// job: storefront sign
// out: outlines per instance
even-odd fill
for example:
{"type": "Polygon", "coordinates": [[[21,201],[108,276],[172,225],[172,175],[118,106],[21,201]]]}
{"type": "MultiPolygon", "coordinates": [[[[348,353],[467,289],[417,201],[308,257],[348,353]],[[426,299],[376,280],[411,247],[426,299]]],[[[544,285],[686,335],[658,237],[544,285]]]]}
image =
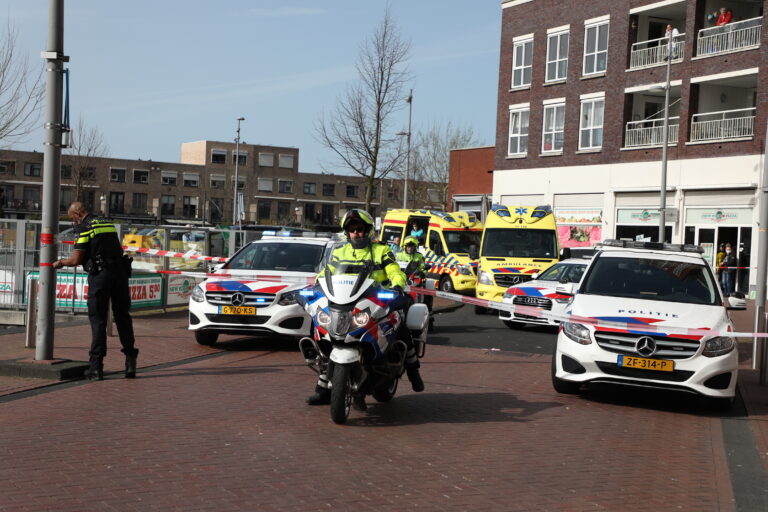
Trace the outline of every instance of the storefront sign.
{"type": "Polygon", "coordinates": [[[602,225],[602,209],[598,208],[593,208],[589,209],[585,208],[572,208],[570,209],[555,209],[555,219],[557,224],[562,225],[602,225]]]}
{"type": "Polygon", "coordinates": [[[686,224],[691,225],[709,224],[728,225],[752,225],[753,210],[750,208],[723,208],[719,209],[707,208],[686,208],[686,224]]]}
{"type": "Polygon", "coordinates": [[[171,275],[168,279],[168,284],[167,305],[175,305],[188,304],[194,286],[203,280],[191,277],[176,275],[171,275]]]}
{"type": "MultiPolygon", "coordinates": [[[[76,274],[58,272],[56,283],[56,307],[72,307],[82,309],[87,309],[87,299],[88,293],[87,274],[80,273],[76,274]]],[[[133,277],[129,279],[129,287],[132,305],[130,309],[136,309],[162,306],[162,276],[151,276],[133,277]]],[[[37,280],[39,276],[38,271],[28,273],[28,279],[37,280]]],[[[27,303],[29,290],[25,290],[24,303],[27,303]]]]}
{"type": "Polygon", "coordinates": [[[592,246],[598,243],[602,240],[602,210],[599,208],[570,208],[566,209],[555,209],[555,218],[557,225],[558,238],[561,247],[587,247],[592,246]]]}
{"type": "Polygon", "coordinates": [[[659,213],[658,209],[618,209],[617,214],[617,219],[616,224],[635,225],[643,225],[655,223],[658,224],[659,220],[659,213]]]}

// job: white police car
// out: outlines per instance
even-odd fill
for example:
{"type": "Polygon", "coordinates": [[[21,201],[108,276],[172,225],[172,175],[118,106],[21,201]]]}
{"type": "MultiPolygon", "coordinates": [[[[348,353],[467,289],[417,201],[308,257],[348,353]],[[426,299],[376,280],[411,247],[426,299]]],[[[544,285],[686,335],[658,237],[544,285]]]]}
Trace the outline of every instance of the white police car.
{"type": "Polygon", "coordinates": [[[713,273],[697,246],[618,241],[605,241],[590,263],[580,283],[561,284],[556,291],[574,297],[567,309],[572,321],[561,323],[552,362],[551,375],[554,388],[561,393],[577,393],[583,383],[611,383],[685,391],[708,397],[719,406],[729,408],[735,395],[738,361],[735,339],[717,333],[734,331],[727,310],[746,309],[743,297],[723,297],[713,273]]]}
{"type": "Polygon", "coordinates": [[[242,248],[215,272],[227,275],[210,278],[194,287],[189,304],[189,330],[194,331],[196,341],[203,345],[213,345],[221,334],[252,335],[281,335],[295,337],[308,336],[310,331],[310,320],[302,307],[298,305],[295,296],[298,291],[313,282],[322,265],[334,247],[334,240],[331,234],[301,233],[285,233],[283,237],[268,233],[259,240],[251,242],[242,248]]]}
{"type": "MultiPolygon", "coordinates": [[[[581,279],[589,261],[581,258],[570,258],[554,264],[539,275],[533,280],[511,286],[504,293],[502,302],[515,305],[534,307],[560,315],[564,314],[567,304],[572,296],[558,293],[556,289],[560,283],[578,283],[581,279]]],[[[499,317],[509,328],[520,328],[527,324],[538,325],[560,325],[560,320],[549,318],[541,318],[520,313],[513,313],[506,311],[500,311],[499,317]]]]}

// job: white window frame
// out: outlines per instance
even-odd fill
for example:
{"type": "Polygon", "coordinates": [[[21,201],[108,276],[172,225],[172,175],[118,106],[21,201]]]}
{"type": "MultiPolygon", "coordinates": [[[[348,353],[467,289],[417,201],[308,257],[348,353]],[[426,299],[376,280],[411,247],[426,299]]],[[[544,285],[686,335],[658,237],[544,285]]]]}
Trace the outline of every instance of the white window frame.
{"type": "Polygon", "coordinates": [[[544,104],[542,126],[542,154],[560,154],[563,152],[564,138],[565,107],[565,101],[560,102],[544,104]],[[562,124],[558,130],[557,125],[557,113],[558,109],[562,109],[562,124]],[[550,112],[552,113],[553,121],[551,129],[547,131],[547,117],[550,112]],[[550,149],[546,149],[547,136],[551,136],[552,145],[550,149]],[[557,137],[558,133],[562,134],[560,142],[560,148],[556,147],[557,137]]]}
{"type": "Polygon", "coordinates": [[[274,153],[268,152],[258,152],[258,165],[265,167],[274,167],[274,153]]]}
{"type": "Polygon", "coordinates": [[[533,53],[533,36],[530,35],[513,42],[513,57],[511,77],[511,88],[516,89],[530,87],[532,75],[533,53]],[[530,44],[530,62],[526,66],[525,59],[525,49],[527,44],[530,44]],[[525,81],[525,71],[527,67],[530,71],[530,76],[527,83],[525,81]],[[515,75],[518,70],[520,73],[520,83],[515,83],[515,75]],[[524,62],[518,62],[518,48],[521,48],[521,57],[524,62]]]}
{"type": "Polygon", "coordinates": [[[522,156],[527,155],[527,149],[529,133],[530,111],[530,105],[522,106],[510,107],[509,112],[509,121],[508,142],[507,146],[508,152],[508,156],[522,156]],[[520,149],[522,137],[525,137],[525,151],[512,152],[511,149],[513,136],[517,138],[517,148],[520,149]],[[526,124],[524,134],[522,124],[523,114],[525,114],[526,124]],[[516,131],[512,132],[514,128],[516,131]]]}
{"type": "Polygon", "coordinates": [[[242,162],[238,164],[240,166],[247,165],[247,158],[248,152],[246,151],[240,150],[239,153],[236,151],[232,151],[233,160],[232,161],[232,165],[234,165],[237,159],[237,155],[239,154],[240,156],[244,157],[242,162]]]}
{"type": "Polygon", "coordinates": [[[149,170],[139,169],[133,169],[132,182],[134,184],[149,184],[150,174],[149,170]],[[136,173],[138,172],[143,173],[145,174],[140,175],[146,178],[147,179],[143,181],[141,180],[137,182],[136,179],[136,173]]]}
{"type": "Polygon", "coordinates": [[[226,185],[226,176],[223,174],[211,174],[209,177],[209,186],[214,189],[219,188],[224,189],[226,185]],[[217,186],[212,183],[221,183],[221,185],[217,186]]]}
{"type": "Polygon", "coordinates": [[[604,74],[607,69],[608,52],[610,32],[610,20],[606,19],[601,21],[585,23],[584,42],[584,51],[582,73],[583,76],[587,76],[604,74]],[[599,49],[599,40],[600,27],[606,26],[606,46],[604,50],[599,49]],[[590,30],[595,29],[595,48],[594,52],[589,52],[587,47],[590,30]],[[596,69],[600,54],[605,54],[605,68],[600,70],[596,69]],[[587,58],[594,55],[594,69],[587,71],[587,58]]]}
{"type": "Polygon", "coordinates": [[[211,163],[215,163],[226,164],[228,152],[226,150],[212,149],[211,152],[211,163]],[[221,162],[214,162],[213,159],[213,155],[223,155],[225,161],[221,162]]]}
{"type": "MultiPolygon", "coordinates": [[[[246,189],[245,188],[246,180],[246,176],[238,175],[237,180],[237,189],[238,191],[246,189]]],[[[235,177],[231,175],[230,179],[232,184],[234,185],[235,181],[235,177]]]]}
{"type": "Polygon", "coordinates": [[[178,171],[161,171],[161,185],[166,186],[177,186],[178,182],[178,171]],[[172,177],[174,181],[172,184],[168,180],[172,177]]]}
{"type": "Polygon", "coordinates": [[[604,120],[605,96],[592,96],[594,97],[582,98],[581,100],[579,128],[579,150],[597,150],[602,149],[602,145],[604,133],[603,130],[604,120]],[[582,133],[588,130],[590,133],[588,145],[584,145],[582,141],[582,133]],[[596,124],[595,115],[597,104],[600,104],[600,123],[596,124]],[[600,143],[595,145],[595,133],[599,130],[600,134],[600,143]],[[587,121],[587,113],[589,116],[590,125],[585,125],[585,121],[587,121]]]}
{"type": "Polygon", "coordinates": [[[110,167],[110,182],[125,183],[126,181],[127,169],[125,168],[110,167]],[[115,179],[117,175],[118,174],[112,174],[116,172],[114,171],[122,171],[123,173],[123,177],[122,181],[118,179],[115,179]]]}
{"type": "Polygon", "coordinates": [[[274,184],[272,178],[266,178],[258,177],[257,180],[257,191],[262,192],[272,192],[274,184]]]}
{"type": "Polygon", "coordinates": [[[196,173],[185,173],[187,172],[183,173],[183,186],[192,187],[199,187],[200,177],[200,175],[196,173]],[[190,180],[188,181],[194,181],[194,185],[188,185],[187,186],[186,181],[190,180]]]}
{"type": "Polygon", "coordinates": [[[293,185],[294,181],[292,180],[288,180],[278,179],[278,193],[293,193],[293,185]],[[280,184],[285,182],[291,184],[286,188],[290,190],[281,191],[280,188],[280,184]]]}
{"type": "Polygon", "coordinates": [[[568,62],[568,55],[570,44],[569,30],[561,30],[561,31],[550,33],[547,38],[547,51],[545,73],[545,82],[558,82],[567,80],[568,62]],[[567,42],[565,50],[565,55],[560,55],[560,38],[564,36],[567,38],[567,42]],[[551,55],[550,51],[552,39],[556,39],[556,55],[551,55]],[[554,64],[555,70],[555,76],[551,77],[549,72],[550,68],[550,64],[554,64]],[[559,64],[564,63],[563,77],[559,75],[559,64]]]}
{"type": "Polygon", "coordinates": [[[278,154],[278,167],[283,168],[294,169],[294,154],[278,154]]]}

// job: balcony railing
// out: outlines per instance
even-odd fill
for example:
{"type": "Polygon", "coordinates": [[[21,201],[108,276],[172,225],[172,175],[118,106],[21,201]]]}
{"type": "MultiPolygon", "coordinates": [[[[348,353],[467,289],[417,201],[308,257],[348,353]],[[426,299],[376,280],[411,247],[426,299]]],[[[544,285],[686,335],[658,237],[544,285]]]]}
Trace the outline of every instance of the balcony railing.
{"type": "Polygon", "coordinates": [[[754,136],[754,122],[756,110],[755,108],[742,109],[714,112],[696,114],[692,116],[691,133],[691,142],[725,140],[749,137],[754,136]]]}
{"type": "MultiPolygon", "coordinates": [[[[625,147],[629,148],[653,146],[658,146],[662,145],[663,137],[663,119],[655,119],[651,120],[645,120],[628,122],[626,126],[625,137],[625,147]]],[[[678,139],[679,117],[670,117],[668,125],[668,143],[676,144],[678,139]]]]}
{"type": "Polygon", "coordinates": [[[673,63],[682,61],[685,53],[685,33],[674,37],[670,44],[668,37],[666,37],[634,43],[632,46],[630,60],[630,69],[635,69],[659,65],[664,63],[671,49],[673,63]]]}
{"type": "Polygon", "coordinates": [[[742,21],[731,23],[721,26],[707,28],[699,31],[697,43],[697,56],[703,56],[714,55],[753,48],[759,47],[761,34],[762,21],[762,17],[758,17],[742,21]]]}

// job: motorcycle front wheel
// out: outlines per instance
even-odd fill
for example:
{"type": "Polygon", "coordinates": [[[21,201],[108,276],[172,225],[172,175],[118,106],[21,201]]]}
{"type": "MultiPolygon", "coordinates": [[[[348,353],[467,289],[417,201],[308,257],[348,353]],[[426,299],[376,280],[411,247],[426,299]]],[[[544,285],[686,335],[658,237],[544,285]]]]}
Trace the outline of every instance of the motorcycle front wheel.
{"type": "Polygon", "coordinates": [[[337,424],[342,424],[346,422],[349,414],[352,401],[351,370],[351,365],[335,364],[333,370],[331,392],[330,412],[332,421],[337,424]]]}
{"type": "Polygon", "coordinates": [[[379,388],[375,389],[373,393],[373,397],[379,402],[384,403],[391,401],[394,397],[398,386],[399,379],[395,378],[389,380],[382,384],[379,388]]]}

